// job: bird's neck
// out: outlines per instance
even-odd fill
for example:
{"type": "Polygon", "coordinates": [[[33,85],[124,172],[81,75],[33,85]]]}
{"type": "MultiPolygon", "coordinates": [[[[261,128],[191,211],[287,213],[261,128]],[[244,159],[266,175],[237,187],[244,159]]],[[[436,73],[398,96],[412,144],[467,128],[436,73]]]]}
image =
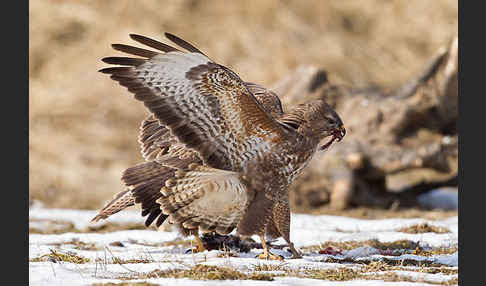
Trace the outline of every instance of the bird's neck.
{"type": "Polygon", "coordinates": [[[308,120],[308,118],[313,118],[317,116],[314,114],[319,112],[319,108],[316,107],[315,104],[302,104],[291,110],[278,120],[285,124],[290,128],[297,133],[297,139],[294,145],[297,149],[304,150],[311,150],[315,151],[322,138],[320,138],[320,135],[313,129],[311,124],[308,120]]]}
{"type": "Polygon", "coordinates": [[[299,118],[292,118],[291,122],[286,120],[280,120],[285,124],[287,129],[290,131],[291,137],[294,137],[294,140],[290,140],[291,148],[289,149],[296,150],[315,150],[320,141],[318,134],[310,127],[310,124],[303,119],[299,118]]]}

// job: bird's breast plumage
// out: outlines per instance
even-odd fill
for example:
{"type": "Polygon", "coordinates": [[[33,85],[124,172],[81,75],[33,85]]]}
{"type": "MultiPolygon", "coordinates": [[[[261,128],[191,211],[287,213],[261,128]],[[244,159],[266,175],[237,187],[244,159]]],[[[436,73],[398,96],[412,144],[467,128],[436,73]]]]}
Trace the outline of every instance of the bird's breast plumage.
{"type": "Polygon", "coordinates": [[[260,181],[256,186],[262,187],[268,184],[275,182],[280,185],[282,190],[286,190],[288,187],[298,176],[308,164],[312,158],[316,149],[298,142],[292,142],[295,144],[281,144],[272,149],[267,152],[258,154],[243,167],[243,171],[251,181],[260,181]]]}
{"type": "Polygon", "coordinates": [[[300,154],[296,153],[290,154],[281,154],[279,159],[282,164],[276,168],[278,168],[278,172],[282,177],[286,178],[287,186],[291,184],[301,173],[308,164],[312,158],[314,152],[308,151],[306,152],[301,152],[300,154]]]}

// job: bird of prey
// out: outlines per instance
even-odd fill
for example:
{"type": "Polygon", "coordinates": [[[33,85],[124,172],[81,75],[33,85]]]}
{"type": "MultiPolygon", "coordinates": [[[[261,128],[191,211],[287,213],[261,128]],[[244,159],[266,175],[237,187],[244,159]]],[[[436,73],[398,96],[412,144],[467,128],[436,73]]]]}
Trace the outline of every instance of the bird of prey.
{"type": "Polygon", "coordinates": [[[327,149],[336,138],[339,142],[345,134],[343,123],[337,113],[321,99],[300,105],[284,114],[278,95],[257,84],[245,82],[232,70],[215,62],[193,45],[170,33],[165,33],[166,37],[181,49],[176,48],[145,36],[129,34],[133,40],[156,50],[120,44],[112,44],[113,49],[138,57],[106,57],[101,60],[114,66],[99,70],[122,85],[147,107],[150,114],[141,124],[139,138],[145,161],[124,171],[122,180],[128,189],[121,192],[99,212],[93,221],[103,219],[134,204],[141,204],[142,216],[148,216],[145,225],[149,226],[155,221],[158,227],[166,220],[177,226],[182,235],[195,235],[199,250],[204,250],[198,235],[199,231],[212,232],[225,235],[236,229],[241,236],[259,235],[264,251],[258,257],[262,259],[283,259],[270,252],[265,239],[283,237],[288,244],[294,258],[302,257],[290,240],[290,213],[288,197],[288,187],[305,167],[317,151],[327,149]],[[331,137],[327,144],[319,145],[325,137],[331,137]]]}

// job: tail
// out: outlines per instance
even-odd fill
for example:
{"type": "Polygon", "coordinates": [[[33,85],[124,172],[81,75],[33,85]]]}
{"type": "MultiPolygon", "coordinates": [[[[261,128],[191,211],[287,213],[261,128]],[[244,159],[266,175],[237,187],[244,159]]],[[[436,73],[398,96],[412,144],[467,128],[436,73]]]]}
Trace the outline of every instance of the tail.
{"type": "Polygon", "coordinates": [[[142,211],[142,216],[148,216],[145,222],[146,227],[150,226],[155,219],[158,218],[156,225],[160,226],[167,217],[162,212],[159,204],[155,201],[164,195],[159,191],[165,185],[165,181],[174,176],[176,169],[151,161],[153,162],[145,162],[129,168],[124,171],[122,176],[122,180],[129,189],[117,194],[114,199],[107,204],[91,221],[98,221],[106,218],[124,209],[137,203],[141,203],[142,211]]]}
{"type": "Polygon", "coordinates": [[[163,214],[159,204],[155,201],[164,195],[160,191],[163,186],[165,186],[165,181],[174,176],[176,169],[162,165],[154,161],[150,162],[142,163],[123,171],[122,180],[131,189],[131,192],[135,199],[135,203],[141,203],[142,213],[143,217],[148,216],[145,222],[146,227],[150,226],[155,219],[157,219],[156,226],[159,227],[165,220],[167,216],[163,214]]]}
{"type": "Polygon", "coordinates": [[[99,212],[90,222],[96,222],[100,220],[105,219],[114,214],[126,208],[135,204],[135,199],[132,194],[130,190],[125,190],[115,195],[114,199],[104,206],[99,212]]]}

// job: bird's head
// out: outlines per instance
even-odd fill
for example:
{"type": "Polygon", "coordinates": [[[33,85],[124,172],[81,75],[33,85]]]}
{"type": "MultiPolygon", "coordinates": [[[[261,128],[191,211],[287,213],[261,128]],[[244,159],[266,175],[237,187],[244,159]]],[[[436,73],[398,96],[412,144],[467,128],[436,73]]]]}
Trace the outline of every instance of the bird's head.
{"type": "Polygon", "coordinates": [[[318,142],[327,137],[332,136],[330,141],[319,147],[319,150],[325,150],[336,140],[341,141],[346,134],[346,130],[341,119],[331,106],[329,106],[324,100],[320,99],[299,106],[293,110],[287,115],[282,118],[282,121],[294,127],[302,134],[307,137],[317,138],[318,142]]]}
{"type": "Polygon", "coordinates": [[[327,137],[331,136],[331,140],[325,144],[319,147],[319,150],[324,150],[328,148],[335,140],[340,141],[342,140],[346,133],[346,130],[343,123],[341,119],[334,109],[330,106],[323,100],[317,100],[311,103],[313,107],[313,111],[309,113],[308,123],[310,128],[313,132],[321,140],[327,137]]]}

